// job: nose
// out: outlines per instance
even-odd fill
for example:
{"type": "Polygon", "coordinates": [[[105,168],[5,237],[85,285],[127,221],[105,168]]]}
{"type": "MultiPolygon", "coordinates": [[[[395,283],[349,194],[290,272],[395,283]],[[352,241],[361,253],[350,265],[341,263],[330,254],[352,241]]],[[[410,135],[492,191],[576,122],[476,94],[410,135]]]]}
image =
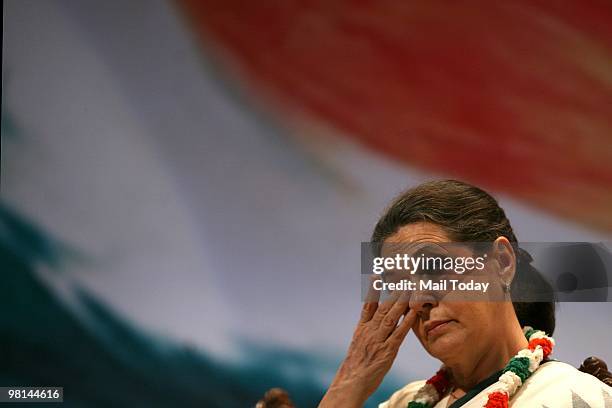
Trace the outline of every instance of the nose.
{"type": "Polygon", "coordinates": [[[434,292],[430,291],[413,291],[410,296],[409,305],[410,309],[414,309],[418,313],[427,312],[438,305],[438,300],[434,292]]]}

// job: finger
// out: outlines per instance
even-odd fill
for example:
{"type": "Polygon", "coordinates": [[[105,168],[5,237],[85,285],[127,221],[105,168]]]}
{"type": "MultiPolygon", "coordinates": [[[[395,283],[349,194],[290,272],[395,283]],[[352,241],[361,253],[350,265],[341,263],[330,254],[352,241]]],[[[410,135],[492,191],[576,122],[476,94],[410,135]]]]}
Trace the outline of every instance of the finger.
{"type": "Polygon", "coordinates": [[[392,308],[395,303],[401,295],[401,291],[394,291],[388,296],[378,304],[377,310],[371,320],[374,327],[379,327],[383,320],[392,308]]]}
{"type": "Polygon", "coordinates": [[[402,290],[398,297],[380,323],[377,329],[377,338],[382,341],[385,341],[396,328],[401,317],[405,314],[409,307],[410,292],[402,290]]]}
{"type": "Polygon", "coordinates": [[[378,303],[380,298],[380,291],[375,289],[373,284],[377,277],[372,275],[369,279],[369,286],[368,291],[364,300],[364,304],[362,308],[362,314],[361,312],[360,322],[364,323],[371,320],[375,313],[378,307],[378,303]]]}
{"type": "Polygon", "coordinates": [[[399,344],[401,344],[408,333],[415,323],[416,322],[417,314],[415,309],[411,309],[404,315],[403,319],[392,333],[386,341],[399,347],[399,344]]]}

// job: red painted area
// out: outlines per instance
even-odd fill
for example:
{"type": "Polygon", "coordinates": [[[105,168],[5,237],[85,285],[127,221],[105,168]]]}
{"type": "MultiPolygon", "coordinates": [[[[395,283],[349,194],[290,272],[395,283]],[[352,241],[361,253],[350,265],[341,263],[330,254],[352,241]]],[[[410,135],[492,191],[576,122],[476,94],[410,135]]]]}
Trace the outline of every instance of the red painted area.
{"type": "Polygon", "coordinates": [[[369,147],[410,165],[466,179],[488,188],[507,193],[541,207],[601,229],[612,230],[612,3],[606,1],[422,2],[390,1],[330,1],[280,0],[263,2],[230,0],[180,0],[204,44],[212,44],[225,52],[244,74],[242,78],[258,93],[272,99],[278,111],[296,110],[331,125],[369,147]]]}

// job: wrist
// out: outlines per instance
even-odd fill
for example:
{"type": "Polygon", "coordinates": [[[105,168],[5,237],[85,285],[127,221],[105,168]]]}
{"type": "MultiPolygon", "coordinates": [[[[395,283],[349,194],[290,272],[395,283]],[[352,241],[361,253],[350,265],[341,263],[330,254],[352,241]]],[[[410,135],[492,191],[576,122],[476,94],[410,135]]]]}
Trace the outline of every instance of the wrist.
{"type": "Polygon", "coordinates": [[[363,391],[363,388],[349,381],[344,381],[346,382],[332,384],[327,391],[320,403],[318,408],[334,408],[340,406],[348,408],[361,408],[368,397],[363,391]]]}

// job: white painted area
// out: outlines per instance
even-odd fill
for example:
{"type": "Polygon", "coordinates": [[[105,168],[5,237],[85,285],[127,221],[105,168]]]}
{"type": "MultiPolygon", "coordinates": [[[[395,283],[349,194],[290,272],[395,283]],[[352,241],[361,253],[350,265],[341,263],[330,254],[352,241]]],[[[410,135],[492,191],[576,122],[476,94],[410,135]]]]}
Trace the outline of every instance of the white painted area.
{"type": "Polygon", "coordinates": [[[5,3],[5,18],[4,75],[5,109],[12,115],[20,131],[16,142],[5,141],[3,145],[2,199],[60,239],[80,250],[91,259],[71,267],[71,275],[111,304],[112,308],[150,329],[219,351],[226,350],[230,310],[220,306],[225,303],[213,281],[214,271],[189,208],[176,186],[170,169],[126,98],[114,75],[57,2],[11,1],[5,3]],[[214,310],[219,318],[208,322],[201,317],[214,310]]]}

